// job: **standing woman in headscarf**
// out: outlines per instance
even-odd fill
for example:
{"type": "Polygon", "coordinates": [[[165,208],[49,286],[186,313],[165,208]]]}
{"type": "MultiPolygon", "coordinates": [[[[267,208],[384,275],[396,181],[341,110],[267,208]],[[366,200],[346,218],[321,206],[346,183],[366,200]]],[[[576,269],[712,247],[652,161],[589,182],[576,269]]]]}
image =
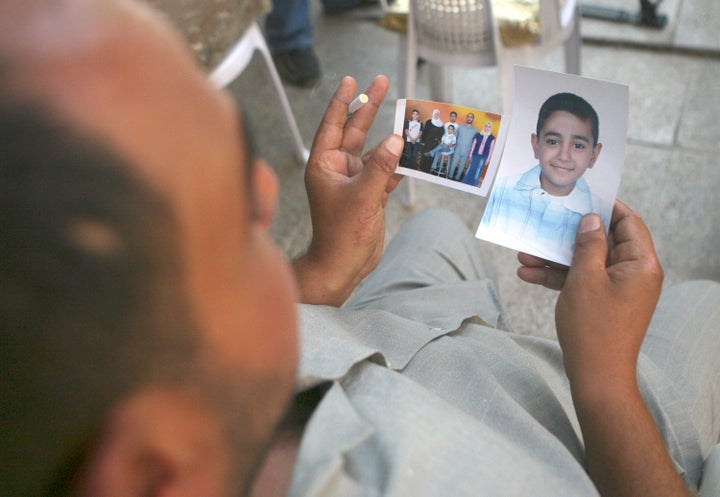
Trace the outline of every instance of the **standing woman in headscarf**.
{"type": "Polygon", "coordinates": [[[487,122],[481,131],[476,134],[471,145],[470,156],[471,160],[469,168],[462,179],[462,183],[468,184],[472,186],[479,186],[480,178],[484,168],[490,160],[495,146],[495,137],[492,133],[493,122],[487,122]]]}
{"type": "MultiPolygon", "coordinates": [[[[422,141],[424,145],[423,152],[428,152],[434,149],[440,142],[445,131],[443,122],[440,117],[440,113],[439,109],[434,109],[431,118],[427,120],[423,129],[422,141]]],[[[433,159],[434,158],[423,154],[420,166],[420,170],[424,172],[429,173],[433,159]]]]}

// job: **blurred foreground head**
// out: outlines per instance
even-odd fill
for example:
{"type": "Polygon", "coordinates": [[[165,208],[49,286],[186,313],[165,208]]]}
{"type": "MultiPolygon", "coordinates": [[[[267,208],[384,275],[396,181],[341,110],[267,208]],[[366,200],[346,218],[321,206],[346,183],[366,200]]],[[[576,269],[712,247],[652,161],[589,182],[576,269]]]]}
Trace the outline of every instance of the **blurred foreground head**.
{"type": "Polygon", "coordinates": [[[253,158],[236,103],[208,84],[179,38],[151,11],[133,2],[105,0],[0,0],[0,360],[4,369],[0,385],[1,495],[235,495],[248,486],[292,389],[297,358],[293,284],[285,260],[266,233],[277,187],[265,164],[253,158]]]}

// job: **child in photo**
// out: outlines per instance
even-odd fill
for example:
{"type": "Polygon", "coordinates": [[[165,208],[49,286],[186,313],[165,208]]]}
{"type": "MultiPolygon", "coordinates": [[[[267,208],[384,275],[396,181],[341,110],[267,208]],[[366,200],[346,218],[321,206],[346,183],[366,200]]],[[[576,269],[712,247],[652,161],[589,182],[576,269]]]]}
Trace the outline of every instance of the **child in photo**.
{"type": "Polygon", "coordinates": [[[453,124],[448,125],[447,131],[443,136],[439,145],[435,149],[427,154],[434,157],[432,164],[431,170],[436,171],[439,160],[441,160],[446,157],[452,155],[456,144],[456,137],[454,133],[455,129],[453,124]]]}
{"type": "Polygon", "coordinates": [[[403,132],[404,137],[406,141],[407,163],[405,166],[413,169],[417,169],[417,154],[420,140],[422,139],[423,125],[420,119],[420,113],[418,109],[413,109],[409,120],[405,121],[403,132]]]}
{"type": "Polygon", "coordinates": [[[607,227],[609,220],[599,197],[593,194],[582,175],[594,165],[603,146],[599,143],[599,120],[597,112],[586,100],[572,93],[558,93],[547,99],[540,108],[535,133],[531,133],[531,146],[538,163],[520,175],[499,178],[493,188],[486,211],[481,222],[480,229],[487,229],[517,241],[516,245],[535,247],[542,253],[557,254],[561,260],[571,261],[577,227],[584,214],[595,212],[602,216],[607,227]]]}

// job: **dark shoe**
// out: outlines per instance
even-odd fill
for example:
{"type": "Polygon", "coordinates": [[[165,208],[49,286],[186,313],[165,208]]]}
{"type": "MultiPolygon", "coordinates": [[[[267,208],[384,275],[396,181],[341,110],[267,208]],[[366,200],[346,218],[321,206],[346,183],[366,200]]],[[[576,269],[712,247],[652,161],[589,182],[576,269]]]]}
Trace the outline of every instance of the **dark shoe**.
{"type": "Polygon", "coordinates": [[[272,57],[280,76],[286,83],[301,87],[309,87],[315,84],[319,79],[321,75],[320,63],[312,47],[278,52],[273,52],[272,57]]]}
{"type": "Polygon", "coordinates": [[[373,8],[377,8],[381,6],[379,0],[323,0],[323,12],[327,15],[338,15],[358,9],[373,8]]]}

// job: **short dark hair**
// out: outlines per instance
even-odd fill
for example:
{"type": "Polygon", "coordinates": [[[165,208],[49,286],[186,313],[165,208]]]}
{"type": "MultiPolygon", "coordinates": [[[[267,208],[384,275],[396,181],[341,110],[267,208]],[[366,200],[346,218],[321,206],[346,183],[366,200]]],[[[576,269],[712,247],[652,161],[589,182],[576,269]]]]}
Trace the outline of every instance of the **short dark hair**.
{"type": "Polygon", "coordinates": [[[35,103],[11,103],[0,94],[0,363],[3,369],[0,381],[0,446],[0,495],[62,495],[102,427],[109,408],[146,385],[184,384],[196,365],[198,336],[188,312],[181,279],[182,267],[175,221],[163,198],[132,175],[127,163],[98,142],[50,115],[48,107],[35,103]]]}
{"type": "Polygon", "coordinates": [[[575,94],[566,92],[553,95],[546,100],[541,107],[538,115],[538,119],[536,127],[536,133],[539,138],[546,121],[554,113],[560,111],[568,112],[582,120],[590,122],[593,142],[593,146],[597,144],[599,140],[599,119],[597,113],[590,103],[581,97],[575,94]]]}

